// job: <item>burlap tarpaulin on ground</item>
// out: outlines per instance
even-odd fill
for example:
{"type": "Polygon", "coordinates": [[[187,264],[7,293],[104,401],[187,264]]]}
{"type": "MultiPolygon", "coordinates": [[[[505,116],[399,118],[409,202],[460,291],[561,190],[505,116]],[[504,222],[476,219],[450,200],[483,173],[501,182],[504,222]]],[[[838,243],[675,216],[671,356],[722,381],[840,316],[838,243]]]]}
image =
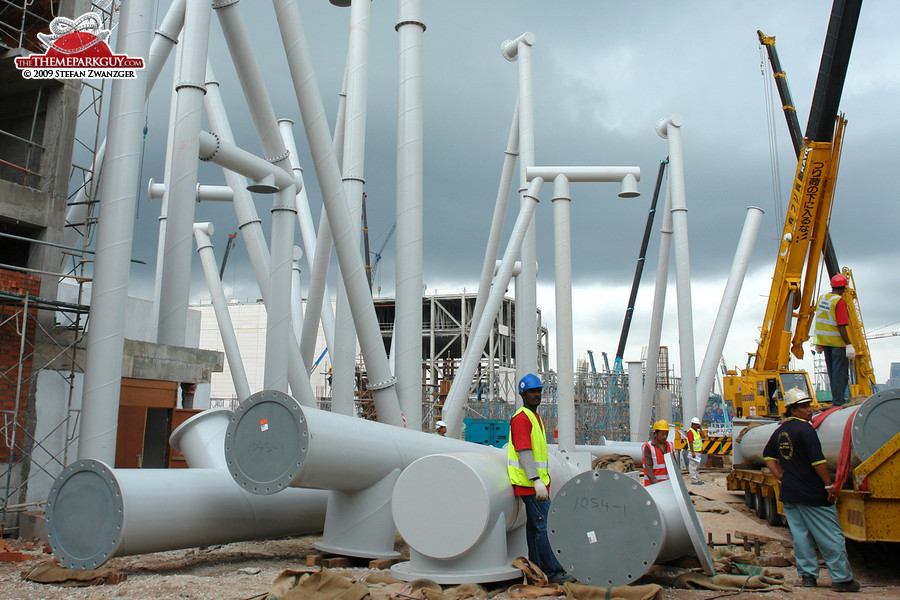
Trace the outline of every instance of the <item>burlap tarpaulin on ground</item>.
{"type": "Polygon", "coordinates": [[[106,567],[92,570],[85,570],[67,569],[52,561],[47,561],[37,565],[29,571],[23,573],[23,578],[27,581],[46,584],[51,584],[63,587],[79,587],[101,585],[113,585],[125,580],[126,576],[115,569],[106,567]]]}

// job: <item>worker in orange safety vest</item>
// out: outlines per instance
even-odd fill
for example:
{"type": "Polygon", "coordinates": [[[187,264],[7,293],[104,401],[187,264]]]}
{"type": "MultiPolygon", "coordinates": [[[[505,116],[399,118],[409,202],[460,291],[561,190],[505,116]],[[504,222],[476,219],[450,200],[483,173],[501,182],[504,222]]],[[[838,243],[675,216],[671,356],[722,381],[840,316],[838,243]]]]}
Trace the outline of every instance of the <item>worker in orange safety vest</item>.
{"type": "Polygon", "coordinates": [[[664,460],[664,453],[674,453],[674,445],[667,439],[669,432],[669,425],[665,420],[659,419],[653,426],[653,433],[651,439],[642,445],[642,456],[644,479],[644,485],[648,486],[668,479],[669,475],[664,460]]]}

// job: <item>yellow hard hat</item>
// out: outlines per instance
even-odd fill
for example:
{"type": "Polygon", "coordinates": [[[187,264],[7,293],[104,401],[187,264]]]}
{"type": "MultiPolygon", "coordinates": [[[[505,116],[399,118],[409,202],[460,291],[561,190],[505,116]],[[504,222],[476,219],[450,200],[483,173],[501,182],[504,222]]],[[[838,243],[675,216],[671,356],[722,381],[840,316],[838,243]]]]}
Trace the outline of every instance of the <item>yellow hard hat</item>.
{"type": "Polygon", "coordinates": [[[654,423],[653,428],[654,431],[669,431],[669,425],[665,420],[661,419],[654,423]]]}

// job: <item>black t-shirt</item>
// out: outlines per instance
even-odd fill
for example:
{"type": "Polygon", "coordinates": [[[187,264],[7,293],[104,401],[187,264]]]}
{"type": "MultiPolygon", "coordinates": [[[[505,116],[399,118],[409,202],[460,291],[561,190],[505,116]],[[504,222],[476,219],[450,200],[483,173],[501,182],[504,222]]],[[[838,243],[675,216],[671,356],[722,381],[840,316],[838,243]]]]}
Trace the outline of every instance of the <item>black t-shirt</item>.
{"type": "Polygon", "coordinates": [[[783,502],[815,506],[828,506],[828,495],[824,487],[824,483],[814,469],[815,465],[825,462],[819,439],[815,430],[809,422],[792,416],[779,426],[769,440],[764,449],[764,458],[778,460],[784,472],[781,482],[779,499],[783,502]]]}

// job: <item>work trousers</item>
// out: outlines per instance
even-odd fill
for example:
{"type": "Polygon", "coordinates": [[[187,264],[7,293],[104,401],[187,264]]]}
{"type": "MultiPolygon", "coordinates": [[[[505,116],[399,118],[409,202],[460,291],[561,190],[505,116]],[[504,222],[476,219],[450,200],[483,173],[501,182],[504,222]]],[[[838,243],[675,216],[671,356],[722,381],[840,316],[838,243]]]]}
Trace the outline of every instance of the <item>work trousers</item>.
{"type": "Polygon", "coordinates": [[[849,362],[846,356],[846,351],[845,347],[840,347],[824,346],[823,351],[832,394],[832,404],[835,406],[843,406],[849,377],[849,362]]]}
{"type": "Polygon", "coordinates": [[[696,483],[700,482],[699,470],[701,461],[701,456],[699,453],[695,453],[693,459],[689,453],[688,458],[688,465],[691,483],[696,483]]]}
{"type": "Polygon", "coordinates": [[[547,517],[550,505],[550,500],[539,501],[535,495],[518,496],[525,504],[527,520],[526,525],[526,535],[528,551],[528,558],[540,568],[549,579],[556,574],[564,571],[551,548],[547,532],[547,517]]]}
{"type": "Polygon", "coordinates": [[[816,551],[817,547],[827,567],[832,583],[852,580],[853,577],[846,551],[845,540],[835,505],[814,506],[784,503],[783,508],[793,540],[795,563],[800,576],[818,577],[819,569],[816,551]]]}

